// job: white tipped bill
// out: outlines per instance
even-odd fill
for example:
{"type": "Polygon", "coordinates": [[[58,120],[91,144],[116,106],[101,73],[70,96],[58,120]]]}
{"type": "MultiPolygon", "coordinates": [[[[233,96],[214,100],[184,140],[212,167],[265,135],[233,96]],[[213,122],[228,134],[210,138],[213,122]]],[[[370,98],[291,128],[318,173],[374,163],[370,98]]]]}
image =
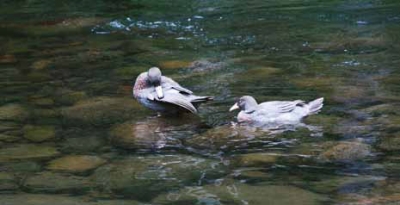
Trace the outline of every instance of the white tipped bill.
{"type": "Polygon", "coordinates": [[[229,110],[230,112],[234,110],[239,109],[239,107],[237,103],[235,103],[229,110]]]}
{"type": "Polygon", "coordinates": [[[161,86],[158,86],[155,88],[158,98],[161,99],[164,97],[163,91],[161,86]]]}

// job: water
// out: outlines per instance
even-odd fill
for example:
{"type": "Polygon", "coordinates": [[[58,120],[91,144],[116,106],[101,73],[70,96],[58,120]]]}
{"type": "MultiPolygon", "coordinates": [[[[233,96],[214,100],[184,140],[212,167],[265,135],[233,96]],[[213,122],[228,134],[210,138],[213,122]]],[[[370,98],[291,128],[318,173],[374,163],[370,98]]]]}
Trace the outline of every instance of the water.
{"type": "Polygon", "coordinates": [[[397,204],[400,200],[400,156],[400,121],[399,102],[400,4],[396,1],[236,1],[125,1],[113,2],[99,0],[95,1],[2,1],[0,9],[0,121],[0,204],[238,204],[397,204]],[[215,101],[201,106],[198,116],[186,116],[175,119],[158,118],[155,114],[141,107],[131,96],[131,87],[136,76],[152,66],[160,66],[164,74],[173,78],[197,94],[215,96],[215,101]],[[293,127],[289,129],[268,131],[230,125],[236,114],[227,111],[237,98],[246,94],[254,96],[258,101],[303,99],[308,101],[320,97],[325,97],[325,105],[322,112],[304,120],[308,127],[293,127]]]}

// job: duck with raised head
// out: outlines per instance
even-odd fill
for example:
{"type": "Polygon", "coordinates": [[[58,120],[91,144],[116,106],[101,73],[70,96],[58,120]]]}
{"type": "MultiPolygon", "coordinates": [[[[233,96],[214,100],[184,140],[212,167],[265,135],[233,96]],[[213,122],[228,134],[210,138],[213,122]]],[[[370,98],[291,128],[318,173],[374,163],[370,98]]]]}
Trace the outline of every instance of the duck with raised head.
{"type": "Polygon", "coordinates": [[[301,100],[287,101],[271,101],[265,102],[258,104],[256,100],[251,96],[242,96],[230,109],[229,111],[240,109],[237,119],[239,123],[245,123],[263,126],[264,125],[278,125],[296,124],[300,123],[302,119],[310,115],[316,114],[320,111],[323,106],[323,98],[319,98],[308,103],[301,100]]]}
{"type": "Polygon", "coordinates": [[[194,95],[192,91],[181,86],[176,82],[170,78],[163,76],[160,69],[156,67],[152,67],[146,72],[141,73],[137,78],[134,85],[133,90],[133,96],[144,106],[159,113],[164,114],[176,114],[180,113],[185,112],[197,113],[197,109],[200,104],[209,101],[213,98],[209,96],[198,96],[194,95]]]}

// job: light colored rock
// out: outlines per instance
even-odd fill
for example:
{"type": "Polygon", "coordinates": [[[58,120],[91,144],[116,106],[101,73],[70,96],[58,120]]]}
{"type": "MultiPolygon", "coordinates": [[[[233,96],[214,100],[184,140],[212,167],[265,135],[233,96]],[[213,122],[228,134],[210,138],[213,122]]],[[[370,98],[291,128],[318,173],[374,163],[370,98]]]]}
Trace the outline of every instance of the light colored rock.
{"type": "Polygon", "coordinates": [[[30,66],[34,69],[37,70],[41,70],[46,68],[50,65],[52,61],[48,59],[44,59],[36,61],[30,66]]]}
{"type": "Polygon", "coordinates": [[[27,110],[23,107],[21,105],[15,104],[9,104],[0,107],[0,120],[20,121],[21,121],[25,120],[28,116],[27,110]]]}
{"type": "Polygon", "coordinates": [[[371,150],[370,146],[361,142],[341,142],[336,145],[328,149],[319,155],[319,158],[324,161],[349,161],[360,160],[364,159],[368,156],[371,155],[371,150]]]}
{"type": "Polygon", "coordinates": [[[24,127],[24,138],[34,142],[41,142],[55,138],[55,128],[52,126],[37,126],[27,125],[25,126],[24,127]]]}
{"type": "Polygon", "coordinates": [[[67,156],[60,158],[51,161],[47,167],[47,169],[55,171],[78,173],[87,171],[92,170],[106,163],[106,160],[96,156],[82,155],[69,155],[71,156],[67,156]]]}

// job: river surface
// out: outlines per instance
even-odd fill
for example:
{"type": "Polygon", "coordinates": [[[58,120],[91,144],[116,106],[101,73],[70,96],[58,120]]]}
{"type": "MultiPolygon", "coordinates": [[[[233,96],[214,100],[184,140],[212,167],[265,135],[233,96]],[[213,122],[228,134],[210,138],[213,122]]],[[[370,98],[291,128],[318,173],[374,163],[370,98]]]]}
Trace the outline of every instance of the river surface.
{"type": "Polygon", "coordinates": [[[197,205],[332,204],[400,204],[400,2],[392,0],[360,1],[327,0],[249,1],[206,0],[146,1],[127,0],[117,1],[98,0],[84,1],[2,0],[0,7],[0,205],[87,204],[197,205]],[[171,77],[197,94],[214,96],[214,101],[201,105],[198,116],[186,115],[175,118],[157,117],[156,113],[145,109],[132,98],[132,86],[137,75],[153,66],[160,67],[164,75],[171,77]],[[305,119],[303,126],[271,130],[234,125],[237,113],[227,111],[241,95],[252,95],[259,101],[301,99],[307,101],[320,97],[326,98],[322,112],[305,119]]]}

